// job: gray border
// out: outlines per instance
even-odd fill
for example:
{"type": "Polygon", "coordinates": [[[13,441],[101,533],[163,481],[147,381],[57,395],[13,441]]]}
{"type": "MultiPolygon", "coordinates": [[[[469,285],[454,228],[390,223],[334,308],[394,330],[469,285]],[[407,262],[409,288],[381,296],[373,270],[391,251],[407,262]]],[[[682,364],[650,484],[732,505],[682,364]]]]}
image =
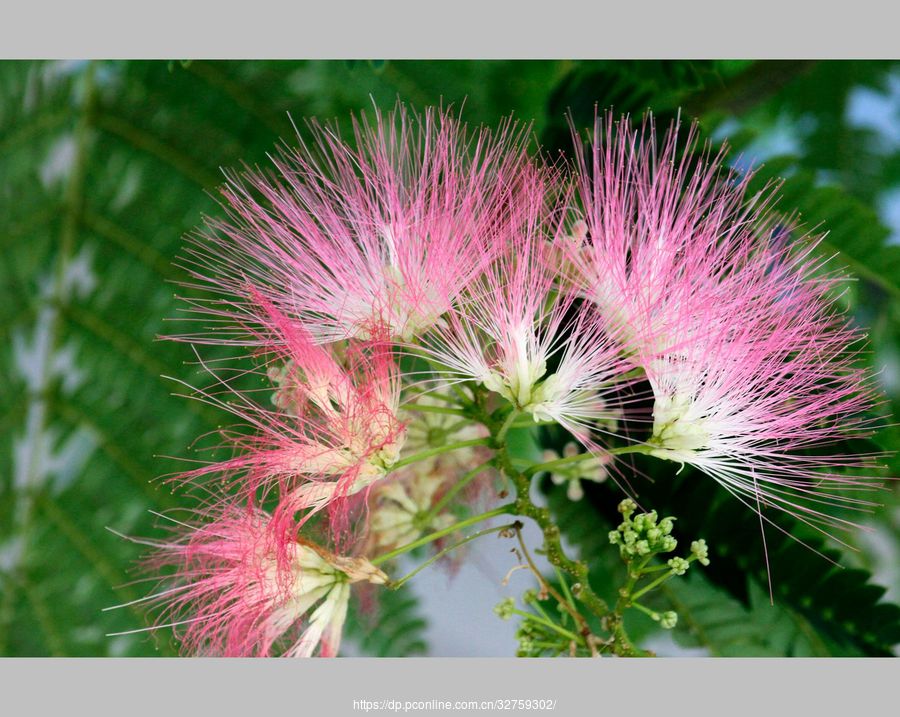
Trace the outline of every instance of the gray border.
{"type": "Polygon", "coordinates": [[[0,687],[5,715],[89,714],[95,717],[110,715],[204,715],[352,717],[395,714],[432,715],[546,714],[552,717],[592,717],[596,715],[689,714],[693,717],[732,715],[856,715],[872,705],[893,705],[900,661],[871,659],[789,660],[714,659],[624,660],[611,658],[590,660],[438,659],[235,660],[229,659],[142,659],[73,660],[43,659],[0,661],[0,687]],[[512,709],[458,710],[415,709],[403,712],[405,700],[486,700],[490,699],[556,699],[556,710],[534,711],[512,709]],[[354,708],[354,699],[372,701],[395,700],[401,710],[367,711],[354,708]]]}
{"type": "Polygon", "coordinates": [[[827,3],[820,0],[624,0],[541,0],[375,0],[305,1],[261,0],[227,4],[217,0],[30,0],[5,4],[0,30],[0,56],[8,58],[384,58],[482,59],[509,58],[888,58],[900,56],[899,6],[882,0],[855,0],[851,3],[827,3]]]}

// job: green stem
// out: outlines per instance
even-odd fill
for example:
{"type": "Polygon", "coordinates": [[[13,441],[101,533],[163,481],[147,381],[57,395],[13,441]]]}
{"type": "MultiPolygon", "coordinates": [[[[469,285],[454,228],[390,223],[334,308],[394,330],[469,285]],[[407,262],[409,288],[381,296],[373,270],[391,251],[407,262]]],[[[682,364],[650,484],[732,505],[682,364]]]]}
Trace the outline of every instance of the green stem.
{"type": "Polygon", "coordinates": [[[532,572],[535,576],[546,593],[554,598],[563,610],[564,610],[572,617],[580,632],[586,638],[590,633],[590,629],[583,617],[575,607],[569,605],[567,601],[548,583],[533,561],[528,550],[521,532],[521,527],[517,525],[516,532],[518,540],[523,556],[532,572]]]}
{"type": "Polygon", "coordinates": [[[466,416],[444,428],[440,429],[444,437],[452,436],[464,427],[472,425],[472,420],[470,417],[466,416]]]}
{"type": "Polygon", "coordinates": [[[646,575],[664,570],[671,570],[670,566],[663,564],[665,565],[659,565],[648,568],[641,569],[641,574],[646,575]]]}
{"type": "MultiPolygon", "coordinates": [[[[524,475],[531,476],[542,472],[588,460],[595,459],[598,457],[589,451],[533,465],[524,471],[524,475]]],[[[611,455],[622,455],[632,453],[648,453],[652,450],[651,446],[639,444],[624,447],[609,449],[605,451],[611,455]]]]}
{"type": "Polygon", "coordinates": [[[387,585],[392,589],[397,590],[410,579],[448,553],[478,538],[488,534],[500,532],[504,530],[509,530],[514,527],[515,523],[495,527],[487,528],[477,532],[467,537],[440,551],[403,577],[396,581],[392,581],[387,585]]]}
{"type": "Polygon", "coordinates": [[[489,445],[491,439],[485,438],[479,438],[455,442],[422,451],[402,459],[393,464],[391,468],[392,471],[422,460],[456,450],[468,447],[489,445]]]}
{"type": "Polygon", "coordinates": [[[448,406],[439,406],[423,404],[410,403],[403,406],[402,408],[408,411],[430,413],[451,415],[458,416],[466,416],[468,415],[464,409],[450,407],[448,406]]]}
{"type": "Polygon", "coordinates": [[[516,486],[517,498],[514,505],[516,514],[530,518],[536,522],[543,532],[545,557],[551,565],[557,567],[576,580],[570,591],[580,601],[585,604],[592,613],[598,617],[603,617],[610,611],[607,603],[595,593],[589,583],[588,565],[584,562],[572,560],[564,552],[561,543],[560,529],[553,523],[551,514],[547,508],[538,507],[530,499],[530,489],[531,483],[528,476],[514,468],[505,446],[498,451],[497,458],[501,469],[516,486]]]}
{"type": "Polygon", "coordinates": [[[543,426],[559,425],[556,421],[551,420],[547,421],[542,421],[534,420],[534,418],[528,415],[517,417],[510,428],[527,428],[543,426]]]}
{"type": "Polygon", "coordinates": [[[566,466],[590,459],[596,459],[595,455],[589,452],[588,452],[549,461],[531,466],[523,471],[525,475],[532,476],[538,473],[555,469],[556,468],[566,466]]]}
{"type": "Polygon", "coordinates": [[[538,648],[545,649],[554,650],[559,653],[561,652],[559,643],[553,643],[542,641],[532,641],[532,645],[538,648]]]}
{"type": "Polygon", "coordinates": [[[472,402],[461,388],[455,383],[451,384],[451,389],[457,396],[461,405],[466,406],[472,405],[472,402]]]}
{"type": "Polygon", "coordinates": [[[516,504],[510,503],[466,519],[441,530],[429,534],[387,553],[370,560],[373,565],[380,565],[398,556],[434,541],[444,536],[493,517],[512,513],[516,504]]]}
{"type": "Polygon", "coordinates": [[[577,635],[567,630],[552,622],[532,613],[513,608],[511,612],[544,626],[573,641],[578,642],[580,641],[577,635]]]}
{"type": "Polygon", "coordinates": [[[406,389],[416,397],[426,397],[430,399],[438,400],[453,405],[458,405],[456,399],[446,395],[433,391],[427,391],[416,389],[406,389]]]}
{"type": "Polygon", "coordinates": [[[634,577],[635,583],[641,574],[646,572],[645,568],[653,558],[654,554],[651,553],[642,559],[634,570],[629,572],[634,573],[634,577]]]}
{"type": "Polygon", "coordinates": [[[547,613],[543,608],[538,600],[533,600],[535,601],[528,602],[529,607],[536,611],[544,618],[549,621],[551,620],[550,616],[547,613]]]}
{"type": "Polygon", "coordinates": [[[610,449],[607,452],[612,455],[622,455],[634,453],[639,453],[649,455],[654,450],[654,446],[643,444],[636,444],[634,445],[610,449]]]}
{"type": "Polygon", "coordinates": [[[639,610],[649,616],[650,618],[659,621],[659,614],[652,610],[639,603],[633,602],[631,606],[639,610]]]}
{"type": "Polygon", "coordinates": [[[575,603],[570,591],[565,577],[559,567],[553,566],[555,572],[568,604],[574,609],[576,608],[575,603]]]}
{"type": "MultiPolygon", "coordinates": [[[[624,587],[620,589],[619,596],[614,609],[607,619],[607,627],[613,635],[619,654],[632,657],[652,656],[652,652],[641,650],[633,645],[625,629],[623,616],[626,609],[633,606],[638,606],[634,602],[636,595],[632,595],[631,592],[643,573],[645,567],[654,555],[650,555],[643,559],[638,565],[633,568],[630,560],[626,561],[629,577],[624,587]]],[[[647,611],[641,605],[637,608],[647,611]]]]}
{"type": "MultiPolygon", "coordinates": [[[[410,410],[462,416],[481,423],[490,430],[490,437],[462,441],[428,449],[402,459],[394,465],[394,469],[454,450],[481,445],[489,446],[496,451],[492,459],[468,471],[451,488],[423,517],[426,524],[450,504],[465,486],[493,463],[515,487],[517,496],[514,502],[459,522],[452,526],[423,537],[374,559],[373,564],[378,565],[468,526],[501,514],[513,514],[532,519],[541,529],[543,536],[543,553],[556,572],[564,589],[564,594],[559,594],[542,579],[534,566],[530,566],[548,592],[574,620],[580,636],[557,625],[541,610],[542,616],[514,609],[514,613],[542,625],[578,644],[586,644],[595,655],[598,646],[585,619],[576,606],[576,600],[596,617],[612,636],[608,645],[617,655],[638,656],[650,654],[633,646],[625,631],[622,614],[634,598],[630,593],[646,562],[641,564],[634,577],[621,592],[614,611],[590,586],[587,562],[569,558],[563,550],[560,531],[548,509],[535,505],[530,496],[531,479],[536,473],[597,458],[589,452],[536,464],[515,459],[509,453],[505,440],[510,429],[523,423],[523,413],[517,409],[490,411],[484,393],[474,390],[471,400],[455,384],[450,387],[460,396],[461,406],[452,408],[411,405],[410,410]],[[570,586],[564,576],[571,580],[570,586]]],[[[447,553],[476,538],[504,528],[489,528],[480,531],[439,552],[407,575],[390,585],[394,587],[400,586],[447,553]]],[[[649,453],[653,447],[645,444],[634,444],[610,450],[609,454],[649,453]]]]}
{"type": "Polygon", "coordinates": [[[509,414],[495,436],[496,445],[501,445],[503,442],[508,431],[520,413],[517,409],[513,409],[509,414]]]}
{"type": "Polygon", "coordinates": [[[674,575],[670,572],[662,575],[647,585],[631,595],[630,599],[632,603],[643,595],[657,587],[674,575]]]}

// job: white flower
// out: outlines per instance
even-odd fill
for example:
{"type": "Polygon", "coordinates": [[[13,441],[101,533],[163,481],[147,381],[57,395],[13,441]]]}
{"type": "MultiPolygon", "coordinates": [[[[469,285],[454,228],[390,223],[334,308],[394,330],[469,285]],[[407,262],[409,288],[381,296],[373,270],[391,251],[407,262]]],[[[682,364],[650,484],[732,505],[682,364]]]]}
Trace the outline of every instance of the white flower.
{"type": "MultiPolygon", "coordinates": [[[[570,500],[577,501],[583,499],[584,491],[580,481],[602,483],[608,478],[607,466],[612,457],[604,458],[596,456],[564,466],[561,466],[550,472],[551,481],[556,485],[567,484],[567,495],[570,500]]],[[[580,453],[578,446],[572,442],[568,442],[563,450],[563,458],[574,457],[580,453]]],[[[543,458],[546,463],[560,458],[559,454],[552,450],[545,450],[543,458]]]]}
{"type": "Polygon", "coordinates": [[[379,488],[371,514],[370,531],[373,549],[383,549],[405,545],[427,533],[434,532],[453,524],[454,518],[451,514],[442,512],[434,516],[428,517],[435,503],[435,496],[444,482],[445,475],[440,471],[439,464],[435,463],[432,470],[425,472],[420,470],[407,472],[405,478],[387,483],[379,488]]]}
{"type": "Polygon", "coordinates": [[[291,598],[270,616],[269,628],[276,634],[280,634],[316,606],[310,615],[305,629],[297,641],[285,655],[295,657],[310,657],[319,646],[320,656],[335,656],[338,651],[349,602],[351,584],[361,582],[384,584],[388,578],[382,571],[363,558],[344,557],[327,554],[308,544],[299,544],[292,568],[295,576],[291,591],[291,598]]]}

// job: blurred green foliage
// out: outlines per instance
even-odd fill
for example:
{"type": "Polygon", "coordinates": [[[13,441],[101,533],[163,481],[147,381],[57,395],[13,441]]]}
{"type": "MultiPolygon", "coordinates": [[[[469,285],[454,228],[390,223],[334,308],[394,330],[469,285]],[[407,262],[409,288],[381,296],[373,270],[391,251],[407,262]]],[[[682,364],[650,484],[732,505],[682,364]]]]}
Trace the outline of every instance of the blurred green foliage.
{"type": "MultiPolygon", "coordinates": [[[[460,108],[468,122],[492,124],[511,113],[534,122],[534,133],[550,156],[569,147],[565,113],[570,109],[579,127],[588,124],[597,105],[636,115],[651,107],[662,122],[677,115],[699,118],[703,135],[717,143],[727,138],[741,167],[765,162],[759,178],[784,177],[783,210],[800,209],[808,227],[831,231],[821,247],[858,278],[844,299],[860,323],[871,328],[869,359],[880,374],[887,398],[885,414],[900,415],[900,64],[869,62],[634,61],[416,62],[110,62],[0,62],[0,574],[0,655],[139,655],[176,653],[168,636],[104,636],[144,625],[139,608],[102,612],[102,608],[139,598],[146,590],[129,569],[141,549],[106,530],[153,536],[153,511],[183,503],[155,479],[182,467],[196,438],[231,420],[212,407],[180,397],[178,385],[163,375],[194,382],[200,373],[189,347],[156,338],[177,331],[181,270],[173,263],[185,234],[218,209],[212,196],[223,167],[266,163],[266,153],[308,115],[347,121],[349,113],[403,99],[418,107],[441,103],[460,108]]],[[[900,499],[893,485],[881,495],[885,506],[866,519],[872,532],[858,535],[858,550],[828,553],[853,570],[842,572],[814,554],[786,547],[771,554],[777,607],[769,607],[760,538],[751,521],[735,522],[711,482],[687,473],[656,495],[665,513],[702,515],[690,526],[695,538],[707,531],[723,536],[711,571],[674,588],[667,599],[683,613],[677,640],[717,654],[883,654],[897,639],[897,608],[886,604],[871,578],[900,597],[900,499]]],[[[597,565],[598,582],[616,584],[594,536],[605,536],[606,505],[616,505],[602,485],[578,505],[556,501],[574,541],[597,565]]],[[[377,655],[425,652],[415,600],[400,594],[385,609],[395,629],[376,635],[357,617],[362,649],[377,655]]],[[[876,437],[885,451],[900,448],[900,429],[893,426],[876,437]]],[[[891,475],[900,475],[900,462],[892,458],[891,475]]]]}

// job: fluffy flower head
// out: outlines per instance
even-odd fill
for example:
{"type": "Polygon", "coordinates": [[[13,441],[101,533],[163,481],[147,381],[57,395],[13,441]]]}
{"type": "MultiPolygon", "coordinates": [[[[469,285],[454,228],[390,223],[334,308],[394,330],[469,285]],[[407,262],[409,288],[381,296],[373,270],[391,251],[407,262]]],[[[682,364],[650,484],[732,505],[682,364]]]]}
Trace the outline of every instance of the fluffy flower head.
{"type": "Polygon", "coordinates": [[[446,368],[450,380],[472,380],[506,399],[518,410],[532,415],[535,421],[557,421],[583,440],[603,421],[615,420],[619,413],[606,400],[621,383],[619,379],[627,369],[614,334],[602,323],[592,306],[574,304],[574,295],[560,290],[550,248],[561,212],[549,194],[556,174],[534,171],[523,177],[521,195],[524,199],[493,239],[503,250],[461,300],[459,308],[449,316],[445,326],[437,328],[425,352],[446,368]]]}
{"type": "Polygon", "coordinates": [[[172,625],[179,632],[183,648],[193,654],[217,656],[266,656],[275,654],[298,657],[337,655],[352,583],[385,583],[388,577],[365,559],[335,556],[308,542],[283,539],[278,531],[272,531],[270,518],[262,512],[232,507],[212,519],[195,525],[180,524],[180,535],[170,542],[157,544],[157,550],[148,563],[153,570],[174,569],[164,589],[149,599],[160,608],[157,626],[172,625]]]}
{"type": "MultiPolygon", "coordinates": [[[[209,231],[195,241],[186,261],[197,282],[224,295],[220,301],[195,306],[205,315],[266,323],[253,306],[234,300],[249,282],[286,316],[302,321],[317,343],[382,335],[409,340],[435,324],[482,268],[491,251],[484,238],[505,210],[505,187],[517,180],[516,170],[524,158],[525,130],[508,123],[495,133],[469,130],[446,111],[430,109],[421,117],[399,104],[393,112],[353,120],[352,139],[345,142],[336,127],[309,123],[310,142],[300,139],[298,148],[284,147],[273,159],[273,172],[247,171],[230,179],[222,194],[229,221],[209,221],[209,231]]],[[[252,340],[240,333],[227,337],[237,342],[252,340]]],[[[227,335],[220,330],[214,340],[223,341],[227,335]]]]}
{"type": "Polygon", "coordinates": [[[251,436],[240,434],[231,441],[241,450],[236,457],[201,467],[180,476],[179,480],[188,481],[209,475],[234,474],[245,496],[251,499],[277,492],[281,501],[276,514],[291,523],[295,514],[304,510],[308,516],[328,506],[338,533],[347,517],[344,499],[365,489],[386,474],[397,459],[406,437],[406,425],[399,418],[400,379],[391,346],[382,340],[353,344],[340,351],[317,345],[307,331],[257,294],[255,299],[267,323],[265,330],[256,331],[270,366],[266,373],[274,391],[274,407],[268,407],[250,397],[247,392],[231,391],[232,401],[218,402],[250,423],[257,429],[251,436]]]}

